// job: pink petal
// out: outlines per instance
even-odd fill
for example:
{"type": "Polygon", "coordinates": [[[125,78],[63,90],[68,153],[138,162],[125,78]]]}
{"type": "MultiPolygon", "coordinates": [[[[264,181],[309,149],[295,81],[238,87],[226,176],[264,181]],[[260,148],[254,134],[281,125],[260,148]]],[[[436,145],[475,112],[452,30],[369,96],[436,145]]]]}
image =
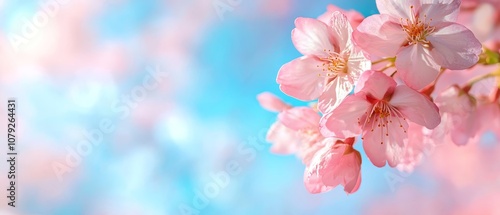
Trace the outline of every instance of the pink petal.
{"type": "Polygon", "coordinates": [[[390,104],[397,108],[401,113],[411,121],[424,126],[430,129],[432,129],[439,125],[441,121],[441,118],[437,106],[432,102],[425,96],[414,90],[404,85],[397,86],[391,99],[390,104]]]}
{"type": "Polygon", "coordinates": [[[333,44],[336,42],[333,36],[332,28],[329,27],[324,23],[316,19],[299,17],[295,20],[295,24],[296,28],[292,32],[292,41],[299,52],[305,55],[314,55],[320,57],[326,56],[325,50],[337,51],[333,44]]]}
{"type": "Polygon", "coordinates": [[[402,29],[400,24],[395,21],[388,15],[374,15],[365,19],[358,27],[356,31],[354,31],[353,36],[355,42],[359,46],[366,52],[372,55],[383,57],[390,57],[395,56],[400,48],[406,41],[407,35],[402,29]]]}
{"type": "Polygon", "coordinates": [[[347,97],[354,87],[353,84],[343,78],[337,77],[328,85],[324,93],[319,97],[318,104],[318,109],[323,113],[329,112],[335,108],[347,97]]]}
{"type": "Polygon", "coordinates": [[[361,162],[361,155],[349,145],[335,139],[331,138],[323,140],[326,142],[325,147],[318,151],[307,168],[313,173],[311,174],[318,176],[326,187],[335,187],[339,185],[345,186],[346,188],[346,192],[351,193],[359,178],[361,162]],[[346,184],[351,186],[347,187],[346,184]]]}
{"type": "Polygon", "coordinates": [[[328,114],[324,115],[321,119],[320,124],[320,129],[322,134],[327,137],[332,136],[337,137],[343,139],[356,136],[360,134],[361,130],[358,121],[367,111],[372,105],[367,101],[365,100],[364,95],[351,95],[346,98],[338,107],[328,114]]]}
{"type": "Polygon", "coordinates": [[[313,194],[321,193],[329,191],[334,188],[331,186],[327,186],[322,182],[321,177],[318,173],[316,167],[311,166],[307,166],[304,172],[304,182],[305,186],[308,191],[309,192],[313,194]]]}
{"type": "Polygon", "coordinates": [[[364,16],[357,11],[353,10],[349,10],[347,11],[335,6],[331,4],[327,6],[327,12],[326,12],[319,17],[317,19],[325,23],[329,24],[332,16],[332,12],[339,11],[346,15],[346,16],[350,23],[352,27],[352,28],[356,28],[363,20],[364,16]]]}
{"type": "Polygon", "coordinates": [[[356,46],[349,56],[348,61],[348,68],[349,78],[353,83],[357,81],[361,75],[363,73],[371,69],[371,61],[366,58],[366,57],[361,50],[357,47],[356,46]]]}
{"type": "Polygon", "coordinates": [[[396,66],[398,73],[405,83],[410,87],[414,89],[421,89],[433,82],[436,78],[440,70],[440,66],[435,62],[433,58],[429,53],[428,49],[419,44],[404,47],[397,56],[396,62],[396,66]]]}
{"type": "Polygon", "coordinates": [[[267,141],[273,144],[271,147],[271,152],[278,154],[293,154],[297,152],[301,142],[300,136],[296,134],[297,132],[289,128],[288,128],[278,121],[273,124],[269,130],[266,137],[266,141],[267,141]]]}
{"type": "Polygon", "coordinates": [[[416,13],[419,9],[420,5],[421,4],[419,0],[377,0],[376,3],[378,9],[380,13],[381,14],[385,14],[390,15],[394,17],[400,18],[407,19],[413,18],[412,15],[417,13],[412,14],[412,10],[416,13]]]}
{"type": "Polygon", "coordinates": [[[323,162],[321,163],[318,169],[319,174],[322,175],[322,180],[325,185],[334,187],[339,185],[343,185],[347,193],[351,193],[355,191],[354,189],[359,179],[360,172],[361,166],[361,157],[358,151],[352,148],[352,146],[345,144],[335,144],[331,150],[323,154],[318,151],[318,155],[322,155],[321,158],[323,162]]]}
{"type": "Polygon", "coordinates": [[[312,175],[308,176],[307,170],[306,168],[306,172],[304,174],[304,183],[307,190],[309,192],[313,194],[315,194],[327,192],[333,189],[333,187],[324,185],[319,176],[316,175],[312,175]]]}
{"type": "Polygon", "coordinates": [[[344,191],[347,193],[352,193],[356,192],[359,188],[361,183],[361,172],[359,172],[359,173],[356,180],[352,180],[344,186],[344,191]]]}
{"type": "Polygon", "coordinates": [[[304,176],[304,183],[307,190],[309,192],[312,194],[315,194],[327,192],[333,189],[333,187],[324,185],[319,176],[315,175],[307,176],[307,173],[305,173],[304,176]]]}
{"type": "Polygon", "coordinates": [[[454,23],[444,23],[437,27],[437,31],[431,35],[427,36],[427,40],[431,42],[433,48],[430,54],[433,56],[437,63],[446,68],[454,70],[466,69],[477,63],[479,59],[479,55],[482,51],[482,46],[471,31],[464,26],[454,23]]]}
{"type": "Polygon", "coordinates": [[[363,147],[368,157],[373,164],[378,167],[383,167],[387,161],[391,167],[397,166],[403,157],[404,152],[403,150],[405,141],[407,141],[407,135],[408,123],[402,118],[392,116],[389,120],[385,127],[377,126],[374,121],[366,126],[363,133],[363,147]]]}
{"type": "Polygon", "coordinates": [[[352,41],[351,39],[353,30],[346,16],[338,11],[337,11],[332,13],[332,15],[331,19],[329,23],[333,30],[333,33],[334,37],[337,41],[337,45],[339,46],[339,50],[341,51],[347,49],[352,49],[352,41]]]}
{"type": "Polygon", "coordinates": [[[318,131],[319,127],[320,115],[315,111],[311,108],[307,107],[299,107],[293,108],[282,112],[278,115],[279,121],[284,125],[289,128],[296,131],[308,130],[313,131],[318,131]]]}
{"type": "Polygon", "coordinates": [[[395,88],[397,83],[394,80],[394,79],[381,72],[371,70],[363,73],[358,82],[355,92],[359,92],[361,91],[374,98],[378,100],[382,100],[386,94],[391,92],[395,88]]]}
{"type": "Polygon", "coordinates": [[[297,155],[302,161],[304,165],[309,166],[316,153],[323,148],[324,148],[325,142],[320,139],[323,137],[318,137],[321,135],[319,135],[315,137],[314,136],[310,136],[308,140],[310,141],[303,141],[303,142],[297,155]]]}
{"type": "Polygon", "coordinates": [[[324,87],[324,78],[317,75],[322,72],[322,68],[319,68],[318,65],[322,66],[322,63],[318,58],[305,56],[294,60],[282,66],[278,74],[277,79],[277,83],[280,84],[280,89],[286,94],[301,100],[312,100],[316,99],[320,96],[323,91],[324,87]]]}
{"type": "Polygon", "coordinates": [[[374,131],[366,131],[366,133],[363,137],[363,149],[364,149],[367,156],[374,166],[381,167],[385,166],[387,160],[386,151],[387,143],[383,144],[382,145],[383,140],[381,138],[380,131],[381,133],[380,128],[375,128],[374,131]],[[377,131],[377,133],[373,132],[377,131]]]}
{"type": "Polygon", "coordinates": [[[257,96],[257,98],[260,104],[263,108],[272,112],[280,112],[291,108],[291,106],[285,103],[279,98],[275,95],[271,93],[267,92],[263,92],[257,96]]]}
{"type": "Polygon", "coordinates": [[[439,94],[434,100],[434,101],[439,108],[441,112],[461,113],[468,112],[472,111],[474,108],[474,104],[469,95],[464,92],[458,85],[453,85],[447,89],[439,94]]]}
{"type": "Polygon", "coordinates": [[[453,22],[456,21],[460,8],[461,0],[442,0],[438,2],[434,0],[421,0],[422,4],[420,10],[419,16],[421,20],[425,20],[429,21],[430,25],[433,26],[439,22],[445,21],[449,21],[453,22]]]}
{"type": "Polygon", "coordinates": [[[342,74],[338,76],[331,82],[327,86],[327,88],[320,97],[318,104],[318,108],[322,113],[326,113],[337,107],[344,98],[351,92],[354,87],[354,85],[358,80],[360,75],[364,72],[370,69],[372,63],[367,59],[366,59],[362,52],[353,50],[349,56],[348,61],[348,74],[342,74]]]}

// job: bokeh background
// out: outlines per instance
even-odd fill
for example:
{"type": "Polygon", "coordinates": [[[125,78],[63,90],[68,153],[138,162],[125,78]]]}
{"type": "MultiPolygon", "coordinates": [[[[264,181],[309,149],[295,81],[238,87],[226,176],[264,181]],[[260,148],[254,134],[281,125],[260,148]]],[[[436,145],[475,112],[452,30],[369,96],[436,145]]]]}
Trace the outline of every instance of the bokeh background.
{"type": "MultiPolygon", "coordinates": [[[[341,186],[328,193],[313,195],[307,192],[302,182],[304,166],[295,156],[278,156],[269,152],[270,145],[262,138],[276,116],[262,109],[256,101],[256,94],[265,91],[273,92],[293,105],[308,105],[285,97],[279,90],[274,78],[281,65],[300,55],[293,46],[290,35],[295,17],[316,17],[325,12],[329,3],[345,9],[354,9],[366,16],[377,13],[374,0],[317,0],[313,1],[295,0],[65,0],[44,8],[52,0],[0,0],[0,103],[14,96],[18,103],[18,177],[17,208],[7,207],[7,162],[0,162],[0,214],[116,214],[125,215],[218,214],[458,214],[500,214],[498,203],[500,196],[500,151],[495,135],[476,138],[475,143],[463,147],[441,146],[429,150],[422,159],[422,164],[411,174],[401,173],[394,169],[373,167],[364,154],[362,167],[363,181],[358,193],[346,196],[341,186]],[[207,197],[204,190],[215,183],[219,173],[236,162],[240,171],[207,197]],[[89,136],[97,141],[83,154],[75,152],[89,136]],[[220,17],[213,5],[219,3],[231,6],[220,17]],[[109,133],[99,130],[103,121],[113,128],[109,133]],[[40,27],[26,27],[35,16],[40,27]],[[45,20],[40,11],[48,15],[45,20]]],[[[0,135],[5,139],[7,119],[5,103],[1,110],[0,135]]],[[[0,160],[6,160],[7,144],[3,142],[0,160]]]]}

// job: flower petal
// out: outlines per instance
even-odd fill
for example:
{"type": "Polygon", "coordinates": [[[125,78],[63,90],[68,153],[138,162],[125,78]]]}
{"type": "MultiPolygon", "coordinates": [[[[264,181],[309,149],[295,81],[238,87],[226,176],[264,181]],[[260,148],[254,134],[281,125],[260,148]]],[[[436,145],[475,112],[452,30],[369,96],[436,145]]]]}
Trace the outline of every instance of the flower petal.
{"type": "Polygon", "coordinates": [[[378,9],[380,13],[381,14],[385,14],[390,15],[394,17],[400,18],[407,19],[413,18],[412,15],[413,12],[418,11],[421,4],[419,0],[377,0],[376,3],[378,9]]]}
{"type": "Polygon", "coordinates": [[[355,91],[356,93],[361,91],[374,98],[379,100],[383,99],[387,92],[391,92],[395,88],[397,83],[394,80],[394,79],[381,72],[377,72],[372,70],[371,71],[367,71],[363,73],[359,80],[355,91]]]}
{"type": "Polygon", "coordinates": [[[427,40],[431,42],[433,48],[430,53],[436,61],[438,63],[442,66],[449,69],[455,70],[468,69],[479,61],[479,55],[482,51],[482,46],[472,32],[464,26],[456,23],[444,23],[436,27],[437,31],[431,35],[427,36],[427,40]]]}
{"type": "Polygon", "coordinates": [[[319,97],[318,104],[318,109],[323,113],[329,112],[335,108],[347,97],[354,87],[353,84],[343,78],[337,77],[328,85],[324,93],[319,97]]]}
{"type": "Polygon", "coordinates": [[[416,44],[403,48],[397,56],[396,62],[396,66],[398,73],[405,83],[410,87],[414,89],[421,89],[433,82],[436,78],[440,70],[440,66],[435,62],[433,58],[430,54],[427,48],[424,48],[421,44],[416,44]]]}
{"type": "Polygon", "coordinates": [[[280,84],[280,88],[284,93],[288,95],[296,98],[300,100],[312,100],[316,99],[320,96],[323,91],[324,87],[324,78],[318,76],[323,70],[317,66],[323,63],[318,59],[314,57],[305,56],[294,60],[282,66],[278,74],[277,79],[277,83],[280,84]]]}
{"type": "Polygon", "coordinates": [[[439,22],[446,21],[453,22],[457,20],[458,13],[460,8],[461,0],[438,0],[440,1],[432,0],[421,0],[422,4],[421,6],[419,15],[421,20],[425,20],[429,21],[430,25],[433,26],[439,22]]]}
{"type": "Polygon", "coordinates": [[[361,157],[359,152],[354,149],[350,145],[341,143],[342,144],[335,144],[332,149],[322,156],[322,160],[324,161],[320,167],[318,173],[322,176],[322,180],[325,185],[334,187],[340,185],[344,185],[344,190],[348,193],[352,193],[356,191],[354,189],[359,179],[361,167],[361,157]]]}
{"type": "Polygon", "coordinates": [[[407,141],[407,135],[408,123],[402,118],[391,116],[385,126],[381,126],[375,125],[376,121],[373,121],[364,128],[363,137],[363,147],[368,157],[373,164],[378,167],[383,167],[387,161],[391,167],[397,166],[403,157],[404,153],[403,148],[404,150],[405,141],[407,141]]]}
{"type": "Polygon", "coordinates": [[[353,32],[353,37],[356,44],[369,54],[381,57],[390,57],[395,56],[400,48],[406,41],[407,35],[402,29],[400,24],[394,21],[390,16],[386,15],[373,15],[368,17],[358,26],[357,30],[353,32]]]}
{"type": "Polygon", "coordinates": [[[304,142],[303,140],[302,143],[298,152],[297,155],[302,161],[304,165],[309,166],[317,152],[323,148],[324,148],[324,141],[318,140],[323,137],[319,137],[320,135],[315,136],[311,136],[307,138],[306,137],[304,142]]]}
{"type": "Polygon", "coordinates": [[[299,52],[305,55],[314,55],[320,57],[325,57],[326,55],[325,49],[328,50],[335,51],[339,50],[333,45],[336,41],[333,36],[333,32],[331,28],[324,23],[316,19],[299,17],[295,20],[295,24],[296,28],[292,32],[292,41],[299,52]]]}
{"type": "Polygon", "coordinates": [[[292,154],[297,152],[301,142],[301,140],[297,132],[289,128],[288,128],[278,121],[273,124],[268,131],[266,138],[266,142],[267,141],[273,144],[271,147],[271,152],[278,154],[292,154]]]}
{"type": "Polygon", "coordinates": [[[318,21],[319,20],[325,23],[329,24],[331,19],[332,15],[333,12],[338,11],[342,12],[347,18],[354,29],[363,21],[364,17],[362,14],[357,11],[353,10],[349,10],[347,11],[335,6],[336,5],[329,4],[327,7],[327,12],[318,17],[318,21]]]}
{"type": "Polygon", "coordinates": [[[339,185],[343,185],[347,193],[352,193],[355,186],[359,179],[361,164],[361,156],[352,146],[336,139],[332,138],[328,138],[322,142],[326,142],[324,147],[316,153],[309,166],[308,167],[310,171],[311,171],[319,177],[325,186],[330,187],[335,187],[339,185]],[[349,183],[350,187],[346,186],[349,183]]]}
{"type": "Polygon", "coordinates": [[[424,126],[430,129],[432,129],[439,125],[441,121],[441,118],[439,112],[438,107],[425,96],[414,90],[404,85],[397,86],[391,99],[390,104],[397,108],[401,113],[411,121],[424,126]]]}
{"type": "Polygon", "coordinates": [[[339,46],[339,51],[341,51],[347,49],[352,49],[353,44],[351,39],[353,30],[346,16],[340,12],[336,11],[331,14],[332,15],[329,26],[332,28],[334,37],[337,41],[337,45],[339,46]]]}
{"type": "Polygon", "coordinates": [[[364,95],[351,95],[346,98],[338,107],[328,114],[324,115],[321,119],[320,124],[320,129],[322,134],[327,137],[332,136],[337,137],[343,139],[356,136],[360,134],[361,130],[358,121],[367,111],[371,106],[369,102],[365,100],[364,95]]]}
{"type": "Polygon", "coordinates": [[[344,186],[344,191],[347,193],[352,193],[356,192],[359,188],[361,183],[361,172],[359,172],[359,173],[356,180],[352,180],[349,182],[344,186]]]}
{"type": "Polygon", "coordinates": [[[318,131],[319,127],[320,115],[310,107],[297,107],[281,112],[278,116],[280,122],[287,127],[295,131],[308,130],[318,131]]]}
{"type": "Polygon", "coordinates": [[[322,179],[322,175],[319,173],[318,168],[323,167],[322,163],[324,162],[324,159],[322,159],[322,155],[326,153],[329,149],[330,147],[331,146],[327,145],[326,146],[319,150],[318,151],[314,156],[311,161],[309,165],[307,165],[304,174],[304,183],[306,187],[306,188],[309,192],[314,194],[319,193],[326,192],[334,188],[332,187],[334,186],[328,186],[323,183],[322,179]]]}
{"type": "Polygon", "coordinates": [[[333,187],[324,185],[322,181],[321,180],[320,176],[316,175],[306,168],[304,175],[304,183],[307,190],[309,192],[313,194],[315,194],[327,192],[333,189],[333,187]]]}
{"type": "Polygon", "coordinates": [[[257,98],[261,106],[265,109],[272,112],[280,112],[288,109],[292,107],[291,106],[285,103],[279,98],[275,95],[271,93],[267,92],[263,92],[257,96],[257,98]]]}
{"type": "Polygon", "coordinates": [[[348,76],[353,82],[357,82],[362,73],[371,69],[371,61],[366,58],[366,57],[361,50],[357,47],[356,46],[349,56],[348,61],[348,70],[349,76],[348,76]]]}
{"type": "Polygon", "coordinates": [[[374,166],[381,167],[385,166],[387,159],[386,153],[387,143],[383,144],[382,136],[380,135],[381,129],[377,127],[372,131],[370,130],[365,132],[363,136],[363,149],[364,149],[367,156],[374,166]]]}

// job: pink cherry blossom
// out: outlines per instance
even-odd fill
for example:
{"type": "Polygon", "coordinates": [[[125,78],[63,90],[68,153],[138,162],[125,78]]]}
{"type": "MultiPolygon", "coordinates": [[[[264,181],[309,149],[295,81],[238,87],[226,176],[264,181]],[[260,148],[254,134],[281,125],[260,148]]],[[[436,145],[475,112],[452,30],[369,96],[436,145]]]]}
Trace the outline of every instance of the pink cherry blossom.
{"type": "Polygon", "coordinates": [[[353,193],[357,191],[361,182],[361,156],[359,152],[353,148],[354,138],[350,138],[344,141],[338,140],[334,138],[328,138],[324,140],[324,147],[317,152],[310,163],[307,167],[304,173],[304,182],[309,192],[314,193],[318,193],[325,192],[339,185],[344,186],[344,191],[347,193],[353,193]]]}
{"type": "Polygon", "coordinates": [[[318,107],[320,111],[325,112],[339,104],[350,92],[362,72],[370,68],[370,62],[364,57],[363,53],[354,46],[351,39],[352,29],[345,15],[338,12],[332,13],[330,23],[326,24],[316,19],[306,18],[297,18],[295,22],[296,27],[292,32],[292,40],[298,51],[305,55],[282,66],[277,77],[277,81],[280,85],[280,89],[286,94],[301,100],[310,100],[319,99],[318,107]]]}
{"type": "Polygon", "coordinates": [[[333,12],[338,11],[344,14],[347,18],[353,29],[356,29],[359,24],[363,21],[364,17],[362,14],[357,11],[353,10],[344,10],[334,5],[331,4],[327,6],[327,12],[318,17],[318,21],[319,20],[327,24],[329,24],[331,20],[332,14],[333,12]]]}
{"type": "Polygon", "coordinates": [[[268,132],[268,141],[274,143],[271,151],[278,154],[296,154],[306,166],[309,165],[316,153],[325,146],[324,138],[319,131],[319,126],[320,116],[317,111],[309,107],[295,107],[281,112],[278,116],[278,120],[268,132]]]}
{"type": "Polygon", "coordinates": [[[319,130],[319,126],[320,116],[315,110],[309,107],[297,107],[283,112],[278,115],[279,122],[296,133],[300,141],[299,148],[296,153],[298,157],[302,160],[304,164],[308,165],[316,152],[323,146],[322,142],[324,138],[321,134],[319,130]]]}
{"type": "Polygon", "coordinates": [[[277,121],[270,128],[267,133],[266,140],[272,144],[270,151],[277,154],[282,154],[286,155],[295,153],[299,150],[301,143],[301,139],[299,134],[295,131],[283,125],[281,122],[277,121]]]}
{"type": "Polygon", "coordinates": [[[313,109],[309,107],[292,107],[284,102],[276,96],[268,92],[258,94],[257,98],[262,107],[272,112],[279,112],[278,119],[269,129],[265,140],[272,143],[271,152],[278,154],[297,154],[302,159],[304,163],[308,163],[314,154],[321,146],[319,143],[324,139],[319,132],[319,125],[320,115],[313,109]]]}
{"type": "Polygon", "coordinates": [[[439,107],[442,118],[440,125],[434,129],[433,133],[438,133],[442,134],[434,136],[441,136],[440,140],[442,141],[443,137],[442,135],[450,135],[453,142],[458,145],[465,145],[472,138],[476,136],[477,131],[475,110],[476,106],[475,100],[468,93],[463,91],[460,87],[454,85],[439,95],[435,100],[436,105],[439,107]]]}
{"type": "Polygon", "coordinates": [[[380,167],[384,166],[387,161],[391,167],[396,166],[399,162],[403,153],[404,144],[407,140],[408,120],[431,129],[437,126],[440,122],[440,117],[437,106],[420,93],[404,85],[396,86],[396,82],[388,76],[380,72],[368,71],[361,76],[354,95],[348,96],[338,107],[328,114],[324,115],[320,123],[321,127],[321,131],[324,136],[333,136],[341,139],[356,136],[362,133],[363,139],[363,146],[366,153],[374,165],[380,167]]]}
{"type": "Polygon", "coordinates": [[[459,11],[460,0],[377,0],[377,6],[381,14],[367,17],[353,34],[356,43],[371,55],[382,57],[389,57],[396,56],[395,65],[399,75],[408,86],[414,89],[421,89],[435,80],[441,67],[454,70],[470,68],[478,61],[482,46],[471,31],[462,25],[455,23],[456,18],[459,11]]]}
{"type": "MultiPolygon", "coordinates": [[[[300,135],[296,131],[289,128],[285,126],[278,120],[271,126],[267,133],[266,137],[266,141],[272,143],[271,152],[278,154],[293,154],[297,152],[301,143],[300,135]]],[[[292,108],[291,106],[283,102],[283,101],[273,94],[268,92],[265,92],[258,95],[257,99],[262,107],[272,112],[281,112],[292,108]]]]}
{"type": "MultiPolygon", "coordinates": [[[[454,178],[451,184],[461,189],[469,189],[473,183],[490,182],[496,180],[483,172],[491,171],[485,164],[497,157],[499,147],[489,146],[500,139],[500,88],[496,62],[500,44],[498,37],[500,16],[496,9],[500,9],[499,0],[470,0],[467,5],[461,5],[462,0],[375,0],[380,13],[364,19],[357,11],[345,11],[332,5],[328,6],[327,12],[316,19],[297,18],[292,33],[293,44],[303,56],[283,65],[278,74],[277,81],[283,93],[303,101],[317,100],[312,107],[291,107],[272,94],[261,94],[258,98],[262,106],[269,111],[278,112],[278,120],[269,131],[268,138],[273,144],[272,150],[277,153],[294,154],[301,159],[306,168],[303,177],[306,189],[312,193],[328,192],[340,184],[346,193],[357,192],[361,182],[361,157],[359,152],[353,148],[354,139],[359,136],[363,143],[363,149],[373,165],[381,168],[387,164],[401,171],[410,173],[427,158],[432,162],[428,165],[444,173],[436,176],[454,178]],[[464,153],[488,151],[488,158],[479,156],[456,160],[464,153]],[[452,166],[465,166],[461,172],[451,169],[449,164],[456,162],[452,166]],[[490,178],[479,181],[476,173],[480,173],[490,178]],[[464,13],[460,20],[456,19],[461,8],[464,13]],[[480,147],[489,147],[489,151],[480,149],[480,147]],[[358,27],[354,33],[351,26],[358,27]],[[463,178],[462,173],[470,174],[463,178]],[[476,36],[485,43],[480,43],[476,36]]],[[[442,210],[453,214],[458,210],[442,210]]],[[[426,164],[420,170],[427,170],[426,164]]]]}

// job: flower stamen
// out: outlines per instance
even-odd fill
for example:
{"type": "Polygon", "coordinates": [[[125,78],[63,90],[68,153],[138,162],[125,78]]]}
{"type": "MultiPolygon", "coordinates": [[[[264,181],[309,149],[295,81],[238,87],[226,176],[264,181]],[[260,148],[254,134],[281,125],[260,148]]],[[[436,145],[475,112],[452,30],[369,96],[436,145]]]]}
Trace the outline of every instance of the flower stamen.
{"type": "MultiPolygon", "coordinates": [[[[400,128],[406,133],[407,132],[403,126],[402,121],[406,121],[403,114],[396,108],[384,101],[377,101],[373,106],[371,110],[366,116],[363,127],[371,126],[370,132],[374,132],[377,128],[380,132],[380,136],[381,144],[384,144],[384,139],[390,135],[390,131],[389,126],[393,123],[398,123],[400,128]]],[[[361,124],[361,122],[358,118],[358,123],[361,124]]]]}
{"type": "Polygon", "coordinates": [[[418,44],[418,43],[422,44],[425,48],[430,48],[431,46],[430,42],[426,38],[427,36],[435,31],[435,27],[429,24],[433,21],[432,18],[428,19],[426,14],[423,15],[423,20],[416,14],[414,10],[414,6],[410,6],[411,15],[410,19],[406,18],[406,19],[400,18],[400,24],[403,30],[407,35],[407,46],[412,45],[418,44]]]}
{"type": "Polygon", "coordinates": [[[338,53],[328,50],[324,49],[324,50],[327,54],[327,58],[322,58],[319,60],[323,60],[323,64],[321,65],[317,65],[317,67],[323,67],[322,72],[324,73],[319,73],[318,76],[321,77],[325,77],[332,78],[342,74],[347,74],[348,72],[347,66],[347,62],[344,57],[344,56],[338,53]]]}

